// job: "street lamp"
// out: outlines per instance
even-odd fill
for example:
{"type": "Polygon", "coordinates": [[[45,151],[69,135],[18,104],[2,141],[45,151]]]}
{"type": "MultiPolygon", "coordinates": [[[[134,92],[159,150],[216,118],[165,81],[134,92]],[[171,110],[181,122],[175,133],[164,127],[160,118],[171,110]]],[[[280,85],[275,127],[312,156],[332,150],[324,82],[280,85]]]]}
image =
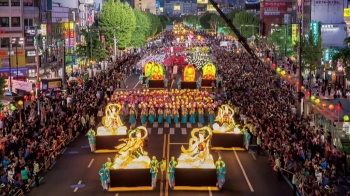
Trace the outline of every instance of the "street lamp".
{"type": "Polygon", "coordinates": [[[16,48],[16,59],[17,75],[17,81],[18,79],[19,74],[18,65],[18,45],[20,44],[22,47],[23,41],[25,39],[21,38],[13,38],[12,40],[12,44],[15,44],[16,48]]]}
{"type": "Polygon", "coordinates": [[[12,73],[11,67],[12,69],[11,56],[11,43],[9,39],[8,44],[8,51],[9,65],[9,72],[10,86],[10,92],[12,92],[12,76],[11,71],[12,73]]]}

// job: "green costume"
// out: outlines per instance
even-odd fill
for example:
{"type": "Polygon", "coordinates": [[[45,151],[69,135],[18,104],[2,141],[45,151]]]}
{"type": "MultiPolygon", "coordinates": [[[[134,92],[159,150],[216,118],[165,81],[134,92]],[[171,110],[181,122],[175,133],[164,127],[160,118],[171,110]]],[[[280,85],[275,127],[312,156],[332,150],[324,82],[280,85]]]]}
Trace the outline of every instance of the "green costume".
{"type": "Polygon", "coordinates": [[[176,161],[174,156],[172,156],[171,159],[172,160],[168,163],[171,164],[175,167],[176,167],[178,163],[176,162],[178,161],[176,161]]]}
{"type": "Polygon", "coordinates": [[[158,169],[154,166],[152,166],[150,170],[150,172],[152,175],[152,188],[155,188],[156,186],[157,177],[158,169]]]}
{"type": "Polygon", "coordinates": [[[215,165],[217,169],[221,163],[222,165],[222,167],[226,167],[225,162],[223,161],[221,156],[219,156],[218,161],[216,161],[215,165]]]}
{"type": "Polygon", "coordinates": [[[108,156],[107,161],[105,164],[106,169],[109,169],[107,170],[111,169],[111,168],[113,164],[113,163],[109,157],[108,156]]]}
{"type": "Polygon", "coordinates": [[[158,162],[155,156],[153,156],[151,162],[150,163],[151,167],[157,167],[158,163],[158,162]]]}
{"type": "Polygon", "coordinates": [[[171,163],[168,168],[168,172],[169,184],[170,188],[174,188],[175,182],[175,168],[171,163]]]}

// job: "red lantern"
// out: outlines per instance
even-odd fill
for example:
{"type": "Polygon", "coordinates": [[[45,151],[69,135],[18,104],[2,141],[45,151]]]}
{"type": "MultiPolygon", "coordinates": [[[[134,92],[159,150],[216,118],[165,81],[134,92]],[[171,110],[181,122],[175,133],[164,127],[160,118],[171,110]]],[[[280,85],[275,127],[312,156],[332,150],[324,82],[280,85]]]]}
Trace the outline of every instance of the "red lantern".
{"type": "Polygon", "coordinates": [[[298,81],[294,84],[297,86],[299,86],[299,82],[298,81]]]}
{"type": "Polygon", "coordinates": [[[40,84],[38,82],[36,85],[36,89],[40,89],[40,84]]]}
{"type": "Polygon", "coordinates": [[[29,97],[27,96],[29,95],[25,95],[24,98],[26,101],[27,101],[29,97]]]}
{"type": "Polygon", "coordinates": [[[274,63],[270,66],[274,69],[276,68],[276,64],[274,63]]]}
{"type": "Polygon", "coordinates": [[[306,92],[306,96],[310,96],[310,92],[308,92],[310,91],[306,92]]]}
{"type": "Polygon", "coordinates": [[[340,105],[338,105],[335,107],[336,111],[340,111],[341,108],[340,105]]]}
{"type": "Polygon", "coordinates": [[[83,69],[86,69],[86,65],[85,66],[84,64],[83,69]]]}
{"type": "Polygon", "coordinates": [[[3,113],[1,113],[0,116],[0,120],[1,120],[5,117],[3,113]]]}
{"type": "Polygon", "coordinates": [[[34,90],[31,90],[30,93],[32,96],[34,94],[34,90]]]}

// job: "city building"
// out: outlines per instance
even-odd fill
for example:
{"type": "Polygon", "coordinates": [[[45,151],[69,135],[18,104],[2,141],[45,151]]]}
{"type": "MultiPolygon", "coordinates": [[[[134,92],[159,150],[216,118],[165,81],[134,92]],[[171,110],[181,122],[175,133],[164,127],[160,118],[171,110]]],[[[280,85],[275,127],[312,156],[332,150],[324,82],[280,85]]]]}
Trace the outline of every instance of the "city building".
{"type": "Polygon", "coordinates": [[[176,1],[164,2],[164,13],[172,15],[179,15],[184,14],[182,15],[192,14],[196,14],[197,12],[197,4],[192,2],[193,1],[178,1],[180,0],[176,1]]]}
{"type": "Polygon", "coordinates": [[[39,0],[31,1],[24,0],[24,1],[5,0],[0,2],[0,30],[1,32],[0,37],[1,41],[0,50],[0,62],[1,66],[0,70],[0,74],[5,75],[7,78],[11,75],[16,80],[28,81],[28,78],[36,76],[36,64],[35,57],[36,53],[34,45],[35,26],[38,26],[39,22],[39,0]],[[11,74],[9,73],[11,68],[11,74]]]}
{"type": "Polygon", "coordinates": [[[149,12],[153,14],[156,14],[156,0],[134,0],[134,5],[135,9],[141,10],[149,12]]]}
{"type": "Polygon", "coordinates": [[[320,34],[322,38],[322,46],[325,48],[338,48],[343,46],[343,42],[347,35],[347,26],[344,19],[344,8],[347,8],[347,0],[315,0],[311,2],[311,20],[312,24],[318,23],[320,30],[320,34]]]}

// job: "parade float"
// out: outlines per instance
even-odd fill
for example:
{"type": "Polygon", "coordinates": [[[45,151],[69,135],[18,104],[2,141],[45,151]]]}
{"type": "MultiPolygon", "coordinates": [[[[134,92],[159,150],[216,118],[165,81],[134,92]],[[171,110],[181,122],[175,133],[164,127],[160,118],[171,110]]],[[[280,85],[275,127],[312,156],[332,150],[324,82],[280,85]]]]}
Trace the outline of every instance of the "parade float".
{"type": "Polygon", "coordinates": [[[237,147],[242,148],[243,146],[243,138],[244,136],[240,128],[239,124],[235,123],[235,111],[228,105],[223,105],[218,108],[218,113],[215,119],[216,123],[213,124],[213,137],[211,141],[212,149],[215,150],[232,150],[233,147],[237,147]]]}
{"type": "Polygon", "coordinates": [[[127,127],[125,126],[120,118],[120,112],[122,109],[122,105],[118,103],[111,103],[106,106],[105,111],[105,115],[102,119],[102,126],[101,126],[97,128],[96,141],[96,153],[115,151],[115,147],[114,147],[118,141],[122,138],[126,138],[125,137],[127,133],[127,127]]]}
{"type": "Polygon", "coordinates": [[[126,138],[119,139],[122,143],[115,147],[117,153],[114,159],[113,164],[110,170],[110,186],[109,191],[119,191],[152,190],[150,179],[151,179],[150,168],[151,160],[147,153],[143,147],[144,141],[148,134],[146,127],[140,126],[133,130],[129,130],[126,138]]]}
{"type": "MultiPolygon", "coordinates": [[[[150,73],[148,77],[149,81],[148,82],[148,87],[151,88],[164,88],[164,80],[166,79],[164,75],[164,67],[159,63],[153,63],[153,65],[148,73],[150,73]]],[[[146,70],[146,67],[145,68],[146,70]]]]}
{"type": "Polygon", "coordinates": [[[177,160],[177,164],[175,168],[175,185],[174,190],[202,190],[204,187],[207,191],[208,187],[212,190],[217,190],[216,183],[217,182],[216,169],[213,157],[210,152],[210,141],[212,137],[212,129],[208,127],[199,128],[193,129],[191,133],[191,137],[189,141],[188,148],[181,146],[181,154],[177,160]]]}
{"type": "Polygon", "coordinates": [[[201,86],[204,87],[212,87],[212,83],[213,81],[216,86],[216,68],[214,64],[212,63],[207,63],[204,67],[203,65],[202,71],[201,86]]]}
{"type": "Polygon", "coordinates": [[[196,89],[196,71],[194,66],[190,64],[184,68],[183,75],[181,83],[181,88],[184,89],[196,89]]]}

